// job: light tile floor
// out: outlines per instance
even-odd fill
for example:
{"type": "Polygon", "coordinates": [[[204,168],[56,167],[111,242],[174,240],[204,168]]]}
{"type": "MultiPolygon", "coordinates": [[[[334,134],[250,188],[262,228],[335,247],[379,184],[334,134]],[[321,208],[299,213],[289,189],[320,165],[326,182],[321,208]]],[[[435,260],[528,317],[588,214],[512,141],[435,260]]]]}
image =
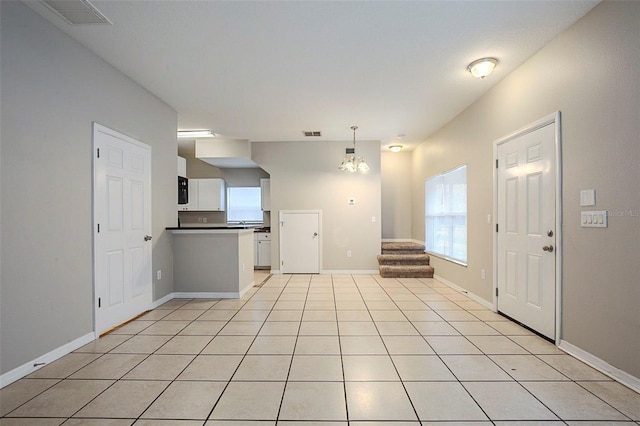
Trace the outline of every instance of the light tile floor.
{"type": "MultiPolygon", "coordinates": [[[[431,425],[583,425],[640,424],[640,395],[560,351],[548,342],[433,279],[383,279],[378,276],[276,275],[238,300],[172,300],[131,323],[0,390],[0,425],[219,425],[223,426],[314,425],[326,422],[334,426],[373,426],[382,422],[390,426],[431,425]]],[[[256,282],[261,282],[267,275],[257,274],[256,282]]]]}

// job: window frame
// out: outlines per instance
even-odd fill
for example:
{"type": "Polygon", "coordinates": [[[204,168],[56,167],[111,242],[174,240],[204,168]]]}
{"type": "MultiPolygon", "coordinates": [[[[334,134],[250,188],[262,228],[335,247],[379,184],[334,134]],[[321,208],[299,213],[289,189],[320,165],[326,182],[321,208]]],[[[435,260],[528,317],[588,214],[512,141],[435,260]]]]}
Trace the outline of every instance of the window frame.
{"type": "Polygon", "coordinates": [[[467,177],[468,164],[461,165],[425,180],[425,251],[431,255],[464,266],[468,266],[468,181],[467,177]],[[464,258],[456,254],[456,246],[460,243],[456,240],[456,236],[460,231],[460,218],[464,224],[464,258]],[[438,252],[434,236],[430,235],[438,232],[430,230],[435,226],[440,231],[444,230],[446,236],[443,250],[438,252]],[[440,206],[434,207],[429,205],[430,200],[440,197],[440,206]],[[447,225],[439,226],[435,223],[438,219],[448,221],[447,225]],[[459,189],[454,186],[464,185],[464,192],[462,195],[459,189]],[[464,205],[464,211],[454,208],[464,205]],[[463,184],[459,181],[463,177],[463,184]]]}
{"type": "Polygon", "coordinates": [[[261,194],[261,186],[228,186],[226,196],[226,209],[227,223],[236,224],[264,224],[264,218],[262,209],[261,194]],[[233,218],[230,218],[230,213],[235,210],[231,208],[231,203],[233,198],[231,194],[233,190],[237,190],[240,189],[253,189],[257,190],[258,194],[257,200],[258,202],[257,207],[260,212],[260,220],[245,220],[233,218]]]}

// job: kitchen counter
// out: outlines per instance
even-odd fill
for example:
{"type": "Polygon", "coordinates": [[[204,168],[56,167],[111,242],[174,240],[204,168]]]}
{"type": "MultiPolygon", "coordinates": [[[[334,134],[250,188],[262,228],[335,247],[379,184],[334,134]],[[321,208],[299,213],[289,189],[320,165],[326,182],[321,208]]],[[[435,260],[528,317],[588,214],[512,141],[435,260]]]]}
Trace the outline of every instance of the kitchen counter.
{"type": "Polygon", "coordinates": [[[167,227],[173,238],[174,266],[174,279],[175,291],[178,297],[223,298],[239,298],[256,283],[253,280],[254,253],[253,249],[254,243],[253,236],[255,226],[223,226],[213,225],[203,226],[197,226],[167,227]]]}
{"type": "Polygon", "coordinates": [[[167,227],[166,230],[172,231],[176,230],[189,229],[201,229],[205,230],[218,229],[260,229],[261,227],[257,225],[238,225],[216,224],[210,224],[194,223],[192,224],[183,224],[178,227],[167,227]]]}

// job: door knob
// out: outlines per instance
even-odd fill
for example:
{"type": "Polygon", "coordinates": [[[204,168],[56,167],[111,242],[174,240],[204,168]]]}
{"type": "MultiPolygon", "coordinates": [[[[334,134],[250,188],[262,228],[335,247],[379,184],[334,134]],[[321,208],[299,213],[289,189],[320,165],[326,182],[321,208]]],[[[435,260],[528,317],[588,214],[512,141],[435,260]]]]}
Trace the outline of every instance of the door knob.
{"type": "Polygon", "coordinates": [[[152,238],[153,237],[149,235],[145,235],[144,240],[145,241],[150,241],[152,238]]]}
{"type": "Polygon", "coordinates": [[[318,233],[316,232],[314,232],[313,237],[319,236],[318,235],[318,233]]]}
{"type": "Polygon", "coordinates": [[[548,230],[547,232],[547,236],[549,237],[553,237],[554,233],[553,230],[548,230]]]}
{"type": "Polygon", "coordinates": [[[547,245],[542,247],[543,251],[549,252],[553,252],[554,251],[554,247],[551,245],[547,245]]]}

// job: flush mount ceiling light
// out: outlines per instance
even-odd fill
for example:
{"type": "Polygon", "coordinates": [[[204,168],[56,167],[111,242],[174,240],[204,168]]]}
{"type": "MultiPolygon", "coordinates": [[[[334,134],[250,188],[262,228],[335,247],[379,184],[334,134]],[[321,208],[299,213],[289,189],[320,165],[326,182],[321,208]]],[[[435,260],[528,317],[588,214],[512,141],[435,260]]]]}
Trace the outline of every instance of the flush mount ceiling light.
{"type": "Polygon", "coordinates": [[[483,79],[492,73],[495,67],[498,63],[498,59],[491,57],[486,57],[474,61],[468,65],[467,69],[474,77],[483,79]]]}
{"type": "Polygon", "coordinates": [[[214,137],[217,135],[210,130],[179,130],[177,133],[177,137],[180,138],[207,138],[214,137]]]}
{"type": "Polygon", "coordinates": [[[389,150],[395,153],[399,152],[403,149],[403,145],[391,145],[387,148],[389,148],[389,150]]]}
{"type": "Polygon", "coordinates": [[[353,131],[353,148],[346,148],[346,153],[344,159],[337,169],[344,171],[350,172],[352,173],[356,171],[365,172],[369,171],[370,168],[362,156],[357,156],[355,152],[356,144],[356,139],[355,134],[358,127],[353,125],[351,128],[353,131]]]}

